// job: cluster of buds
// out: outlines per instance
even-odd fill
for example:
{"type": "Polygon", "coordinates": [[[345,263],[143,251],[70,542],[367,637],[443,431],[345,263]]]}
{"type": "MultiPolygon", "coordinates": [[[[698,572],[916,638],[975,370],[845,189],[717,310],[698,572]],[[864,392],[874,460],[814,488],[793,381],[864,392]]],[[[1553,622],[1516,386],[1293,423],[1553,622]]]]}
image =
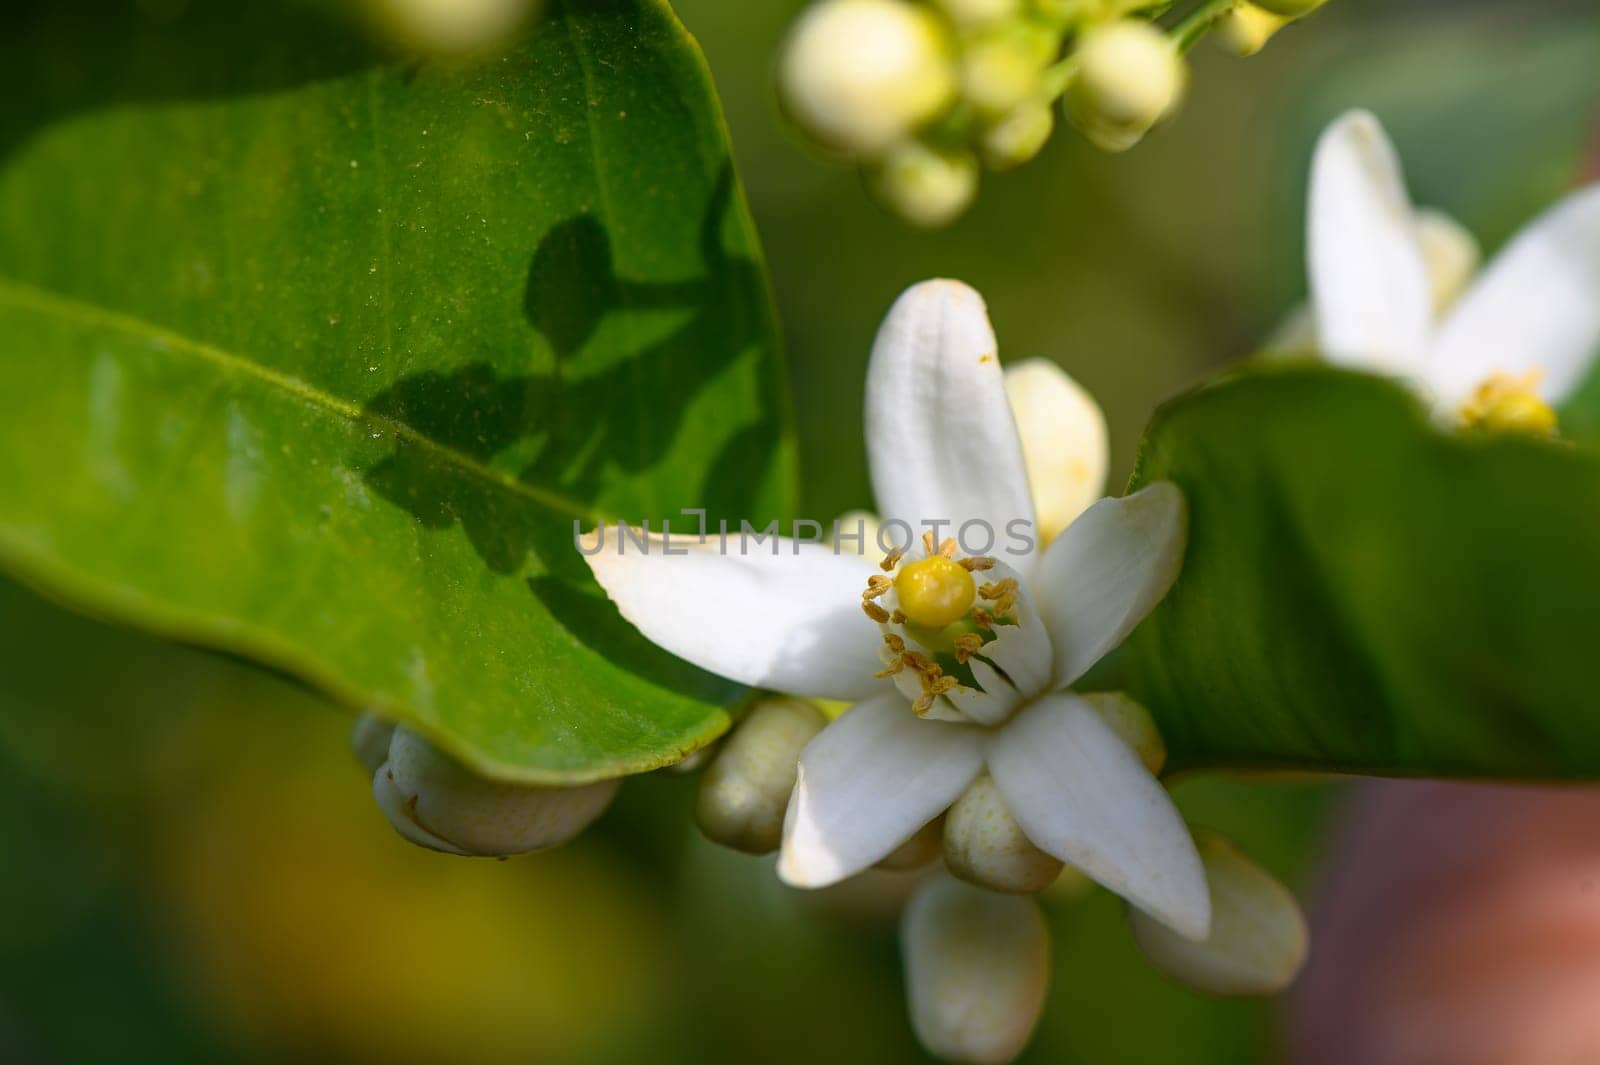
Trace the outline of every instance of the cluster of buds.
{"type": "Polygon", "coordinates": [[[981,171],[1013,168],[1035,157],[1053,133],[1058,103],[1066,118],[1093,143],[1109,151],[1126,151],[1178,107],[1188,77],[1183,52],[1212,28],[1226,47],[1240,55],[1254,54],[1278,28],[1318,7],[1324,0],[1202,0],[1189,16],[1164,29],[1155,19],[1174,4],[1147,0],[819,0],[802,14],[789,34],[780,63],[780,90],[785,111],[813,142],[860,165],[876,198],[908,222],[925,227],[943,226],[961,214],[976,196],[981,171]]]}

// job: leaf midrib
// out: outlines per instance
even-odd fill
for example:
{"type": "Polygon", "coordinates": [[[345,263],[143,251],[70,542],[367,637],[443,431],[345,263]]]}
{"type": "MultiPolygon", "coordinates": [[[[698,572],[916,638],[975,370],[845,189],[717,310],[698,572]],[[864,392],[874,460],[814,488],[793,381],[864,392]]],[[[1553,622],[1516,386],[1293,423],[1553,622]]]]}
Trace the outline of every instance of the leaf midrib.
{"type": "Polygon", "coordinates": [[[297,377],[278,371],[244,356],[189,337],[135,316],[103,307],[10,278],[0,277],[0,306],[54,317],[78,324],[108,328],[211,363],[222,370],[246,376],[285,395],[354,423],[380,427],[398,438],[425,448],[466,474],[544,508],[597,523],[606,520],[596,511],[561,495],[532,486],[496,470],[469,455],[436,440],[399,419],[373,412],[325,391],[297,377]]]}

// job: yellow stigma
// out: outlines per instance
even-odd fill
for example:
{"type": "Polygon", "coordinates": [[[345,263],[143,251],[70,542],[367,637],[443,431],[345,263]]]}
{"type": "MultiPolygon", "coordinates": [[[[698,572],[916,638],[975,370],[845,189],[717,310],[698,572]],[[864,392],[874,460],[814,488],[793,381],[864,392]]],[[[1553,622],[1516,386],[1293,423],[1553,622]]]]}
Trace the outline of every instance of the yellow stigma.
{"type": "Polygon", "coordinates": [[[920,625],[941,628],[961,619],[972,606],[977,594],[975,582],[968,570],[955,561],[942,555],[934,555],[902,567],[894,582],[900,608],[910,620],[920,625]]]}
{"type": "Polygon", "coordinates": [[[1536,393],[1542,374],[1536,370],[1520,375],[1497,373],[1489,377],[1461,407],[1460,416],[1464,428],[1492,432],[1517,432],[1535,435],[1547,435],[1556,431],[1557,415],[1536,393]]]}

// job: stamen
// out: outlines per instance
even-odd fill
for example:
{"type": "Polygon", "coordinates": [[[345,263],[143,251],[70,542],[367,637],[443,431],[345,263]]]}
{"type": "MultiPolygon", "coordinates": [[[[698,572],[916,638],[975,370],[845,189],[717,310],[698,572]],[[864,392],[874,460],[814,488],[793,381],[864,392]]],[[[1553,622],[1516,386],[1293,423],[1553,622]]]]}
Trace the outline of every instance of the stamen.
{"type": "Polygon", "coordinates": [[[1553,434],[1557,425],[1557,416],[1553,410],[1538,394],[1538,386],[1543,376],[1542,371],[1535,369],[1520,375],[1495,373],[1482,383],[1462,406],[1459,413],[1463,428],[1495,432],[1517,432],[1541,435],[1553,434]]]}
{"type": "Polygon", "coordinates": [[[938,554],[946,558],[953,559],[958,550],[957,541],[953,538],[947,538],[939,545],[938,554]]]}
{"type": "Polygon", "coordinates": [[[993,629],[995,623],[993,617],[986,611],[981,608],[977,608],[972,611],[971,616],[974,623],[982,629],[993,629]]]}
{"type": "Polygon", "coordinates": [[[976,633],[965,633],[954,638],[955,656],[958,663],[965,664],[971,656],[981,650],[984,641],[981,635],[976,633]]]}
{"type": "Polygon", "coordinates": [[[922,541],[926,554],[931,555],[937,553],[936,542],[932,530],[926,530],[922,535],[922,541]]]}
{"type": "Polygon", "coordinates": [[[896,654],[901,654],[905,652],[905,641],[898,635],[892,633],[888,633],[883,636],[885,644],[889,647],[890,651],[896,654]]]}
{"type": "Polygon", "coordinates": [[[880,568],[886,572],[892,572],[906,552],[904,548],[898,548],[888,554],[880,564],[880,568]]]}
{"type": "Polygon", "coordinates": [[[936,696],[927,692],[926,691],[913,702],[912,707],[914,713],[920,717],[925,717],[931,710],[936,696]]]}
{"type": "Polygon", "coordinates": [[[908,619],[903,610],[896,608],[891,615],[891,622],[898,625],[904,625],[908,619]]]}
{"type": "Polygon", "coordinates": [[[863,594],[864,599],[878,598],[887,593],[894,586],[892,581],[888,576],[880,575],[870,575],[867,582],[867,589],[863,594]]]}
{"type": "Polygon", "coordinates": [[[868,617],[881,624],[890,621],[890,613],[877,603],[864,599],[862,603],[862,608],[868,617]]]}
{"type": "Polygon", "coordinates": [[[904,661],[900,659],[896,659],[890,665],[874,674],[874,679],[885,679],[896,675],[902,672],[905,667],[904,661]]]}
{"type": "Polygon", "coordinates": [[[981,572],[990,570],[996,565],[996,559],[989,557],[971,557],[959,560],[958,564],[970,572],[981,572]]]}

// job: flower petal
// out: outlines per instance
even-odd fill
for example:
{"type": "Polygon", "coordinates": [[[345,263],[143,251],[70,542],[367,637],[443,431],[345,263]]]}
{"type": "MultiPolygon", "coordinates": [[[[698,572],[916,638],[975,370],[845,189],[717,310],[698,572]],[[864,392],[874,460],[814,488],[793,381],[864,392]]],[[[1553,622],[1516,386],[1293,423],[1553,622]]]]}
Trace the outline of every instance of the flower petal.
{"type": "Polygon", "coordinates": [[[1094,398],[1059,367],[1045,359],[1029,359],[1006,367],[1003,379],[1020,438],[1025,466],[1038,521],[1041,544],[1048,544],[1104,492],[1109,454],[1108,432],[1105,418],[1094,398]]]}
{"type": "Polygon", "coordinates": [[[1191,939],[1205,939],[1210,923],[1210,900],[1203,868],[1191,836],[1167,793],[1134,752],[1077,695],[1059,694],[1042,698],[993,735],[987,751],[988,769],[1017,822],[1034,845],[1078,869],[1191,939]]]}
{"type": "Polygon", "coordinates": [[[1494,372],[1542,371],[1540,395],[1555,405],[1582,382],[1600,349],[1600,184],[1571,195],[1524,228],[1462,296],[1444,322],[1427,363],[1427,380],[1441,401],[1457,404],[1494,372]]]}
{"type": "Polygon", "coordinates": [[[1424,356],[1433,325],[1432,290],[1397,155],[1377,119],[1365,111],[1353,111],[1332,123],[1321,137],[1312,164],[1308,226],[1308,256],[1312,296],[1322,351],[1330,361],[1409,377],[1415,375],[1424,356]]]}
{"type": "Polygon", "coordinates": [[[1157,482],[1127,497],[1103,499],[1088,510],[1047,550],[1034,585],[1038,608],[1054,646],[1056,687],[1068,687],[1127,636],[1167,592],[1181,568],[1186,542],[1187,510],[1181,489],[1169,482],[1157,482]]]}
{"type": "MultiPolygon", "coordinates": [[[[1007,523],[1020,518],[1032,524],[1034,512],[1021,446],[997,359],[995,339],[980,295],[957,281],[935,280],[914,285],[897,300],[877,334],[868,371],[865,419],[872,483],[883,520],[908,523],[915,539],[933,522],[942,522],[939,537],[954,536],[968,520],[986,523],[995,541],[1006,543],[1007,523]]],[[[967,534],[974,542],[986,539],[979,525],[967,534]]],[[[885,533],[904,539],[903,529],[885,533]]]]}
{"type": "Polygon", "coordinates": [[[598,581],[626,619],[654,643],[700,667],[741,683],[807,697],[853,700],[881,691],[881,682],[874,681],[881,639],[874,624],[861,610],[861,593],[876,566],[851,552],[835,554],[830,546],[771,537],[759,543],[730,534],[724,554],[717,538],[650,537],[645,548],[612,525],[586,534],[579,545],[598,581]]]}
{"type": "Polygon", "coordinates": [[[902,696],[893,692],[857,705],[827,727],[801,752],[798,780],[790,801],[778,873],[786,883],[803,887],[823,887],[849,877],[881,860],[958,798],[982,768],[981,733],[969,726],[919,719],[902,696]]]}

